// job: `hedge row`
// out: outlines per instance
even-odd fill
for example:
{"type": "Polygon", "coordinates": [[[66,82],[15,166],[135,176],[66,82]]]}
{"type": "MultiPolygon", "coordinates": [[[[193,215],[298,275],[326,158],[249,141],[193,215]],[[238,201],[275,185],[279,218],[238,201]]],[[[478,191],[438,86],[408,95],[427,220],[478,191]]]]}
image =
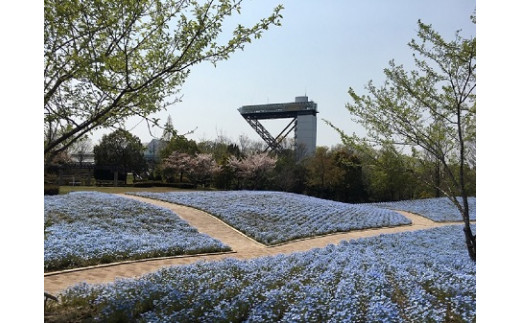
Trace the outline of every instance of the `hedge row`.
{"type": "MultiPolygon", "coordinates": [[[[151,182],[147,182],[138,182],[130,185],[120,184],[120,186],[131,187],[138,187],[142,188],[155,187],[168,187],[184,189],[195,189],[197,184],[189,183],[164,183],[159,181],[155,181],[151,182]]],[[[44,186],[44,195],[59,195],[59,186],[55,184],[51,184],[45,183],[44,186]]]]}
{"type": "Polygon", "coordinates": [[[138,182],[133,184],[133,187],[168,187],[186,189],[192,189],[196,188],[196,184],[190,183],[166,183],[158,181],[154,181],[152,182],[149,181],[145,182],[138,182]]]}
{"type": "Polygon", "coordinates": [[[44,195],[58,195],[59,193],[59,187],[58,185],[50,184],[44,184],[44,195]]]}

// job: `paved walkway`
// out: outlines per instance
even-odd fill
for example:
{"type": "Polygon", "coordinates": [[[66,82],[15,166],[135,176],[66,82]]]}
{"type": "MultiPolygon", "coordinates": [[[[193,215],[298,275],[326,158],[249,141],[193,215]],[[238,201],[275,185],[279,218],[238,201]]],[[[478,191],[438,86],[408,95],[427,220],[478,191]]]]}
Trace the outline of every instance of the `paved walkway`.
{"type": "Polygon", "coordinates": [[[450,222],[438,223],[417,215],[406,212],[398,211],[411,220],[413,224],[395,227],[360,230],[299,240],[275,246],[266,246],[248,237],[212,215],[193,208],[141,197],[121,194],[121,196],[167,208],[174,212],[201,232],[209,235],[221,241],[231,247],[233,252],[217,254],[194,256],[182,256],[149,260],[118,263],[44,274],[44,288],[46,292],[56,295],[68,287],[81,282],[91,283],[104,283],[113,281],[117,278],[126,278],[137,277],[147,273],[155,271],[166,266],[190,264],[199,261],[217,261],[227,258],[248,259],[265,256],[305,251],[315,248],[325,247],[330,244],[337,244],[341,241],[386,234],[425,229],[454,224],[459,224],[463,222],[450,222]]]}

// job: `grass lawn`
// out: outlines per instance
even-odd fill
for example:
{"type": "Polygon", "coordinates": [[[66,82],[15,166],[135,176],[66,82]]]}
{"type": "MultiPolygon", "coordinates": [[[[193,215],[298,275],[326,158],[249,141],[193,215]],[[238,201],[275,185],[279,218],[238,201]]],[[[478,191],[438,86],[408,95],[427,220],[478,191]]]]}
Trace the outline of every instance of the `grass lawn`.
{"type": "Polygon", "coordinates": [[[172,192],[177,191],[175,192],[186,191],[192,191],[194,190],[183,189],[168,187],[109,187],[87,186],[60,186],[59,190],[60,194],[66,194],[70,192],[79,191],[95,191],[99,192],[116,194],[120,193],[133,192],[159,192],[157,193],[166,192],[172,192]]]}

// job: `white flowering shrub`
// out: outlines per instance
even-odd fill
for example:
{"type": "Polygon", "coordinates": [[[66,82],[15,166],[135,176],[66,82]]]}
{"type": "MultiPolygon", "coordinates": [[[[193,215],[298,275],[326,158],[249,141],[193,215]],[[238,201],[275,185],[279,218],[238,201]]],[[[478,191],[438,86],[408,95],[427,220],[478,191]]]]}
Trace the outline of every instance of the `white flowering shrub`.
{"type": "Polygon", "coordinates": [[[220,191],[216,192],[175,192],[161,193],[139,192],[133,194],[194,207],[210,213],[259,242],[270,245],[286,242],[295,239],[339,232],[347,232],[353,230],[403,225],[412,223],[407,218],[397,212],[369,205],[362,205],[343,203],[290,193],[280,192],[252,191],[220,191]]]}
{"type": "MultiPolygon", "coordinates": [[[[410,200],[390,202],[373,203],[374,206],[397,210],[401,210],[424,216],[436,222],[441,222],[462,221],[462,217],[459,211],[453,203],[446,196],[441,198],[433,198],[414,200],[410,200]]],[[[468,197],[468,201],[470,214],[470,220],[476,220],[476,197],[468,197]]],[[[462,200],[460,197],[459,201],[462,205],[462,200]]]]}
{"type": "Polygon", "coordinates": [[[476,318],[476,266],[467,255],[461,225],[454,225],[427,230],[394,234],[356,240],[305,252],[242,261],[230,259],[218,262],[201,262],[190,265],[165,268],[137,279],[126,279],[103,285],[91,285],[81,284],[71,288],[61,295],[61,306],[71,308],[80,304],[89,308],[97,321],[160,322],[474,322],[476,318]]]}
{"type": "Polygon", "coordinates": [[[109,194],[94,192],[73,192],[66,195],[44,196],[44,215],[46,223],[46,237],[44,245],[44,270],[49,271],[133,259],[140,259],[156,257],[214,252],[230,250],[230,248],[219,241],[199,232],[170,210],[109,194]]]}

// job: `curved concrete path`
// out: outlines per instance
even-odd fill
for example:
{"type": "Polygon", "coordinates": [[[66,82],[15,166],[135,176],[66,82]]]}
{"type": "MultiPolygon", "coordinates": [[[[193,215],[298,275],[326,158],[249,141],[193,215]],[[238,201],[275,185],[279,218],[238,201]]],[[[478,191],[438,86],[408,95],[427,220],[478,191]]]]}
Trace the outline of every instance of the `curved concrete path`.
{"type": "Polygon", "coordinates": [[[424,217],[401,211],[398,211],[411,220],[413,224],[394,227],[360,230],[303,239],[274,246],[266,246],[252,239],[215,217],[205,212],[193,208],[137,196],[120,194],[124,197],[152,204],[170,209],[201,232],[218,239],[232,248],[233,252],[227,253],[193,256],[183,256],[119,263],[48,273],[44,273],[44,287],[45,291],[54,295],[77,283],[84,282],[91,284],[112,282],[117,278],[128,278],[137,277],[156,270],[166,266],[190,264],[199,261],[217,261],[227,258],[246,259],[279,254],[286,254],[324,247],[330,244],[337,244],[341,241],[394,233],[425,229],[454,224],[459,224],[463,222],[446,222],[440,223],[432,221],[424,217]]]}

